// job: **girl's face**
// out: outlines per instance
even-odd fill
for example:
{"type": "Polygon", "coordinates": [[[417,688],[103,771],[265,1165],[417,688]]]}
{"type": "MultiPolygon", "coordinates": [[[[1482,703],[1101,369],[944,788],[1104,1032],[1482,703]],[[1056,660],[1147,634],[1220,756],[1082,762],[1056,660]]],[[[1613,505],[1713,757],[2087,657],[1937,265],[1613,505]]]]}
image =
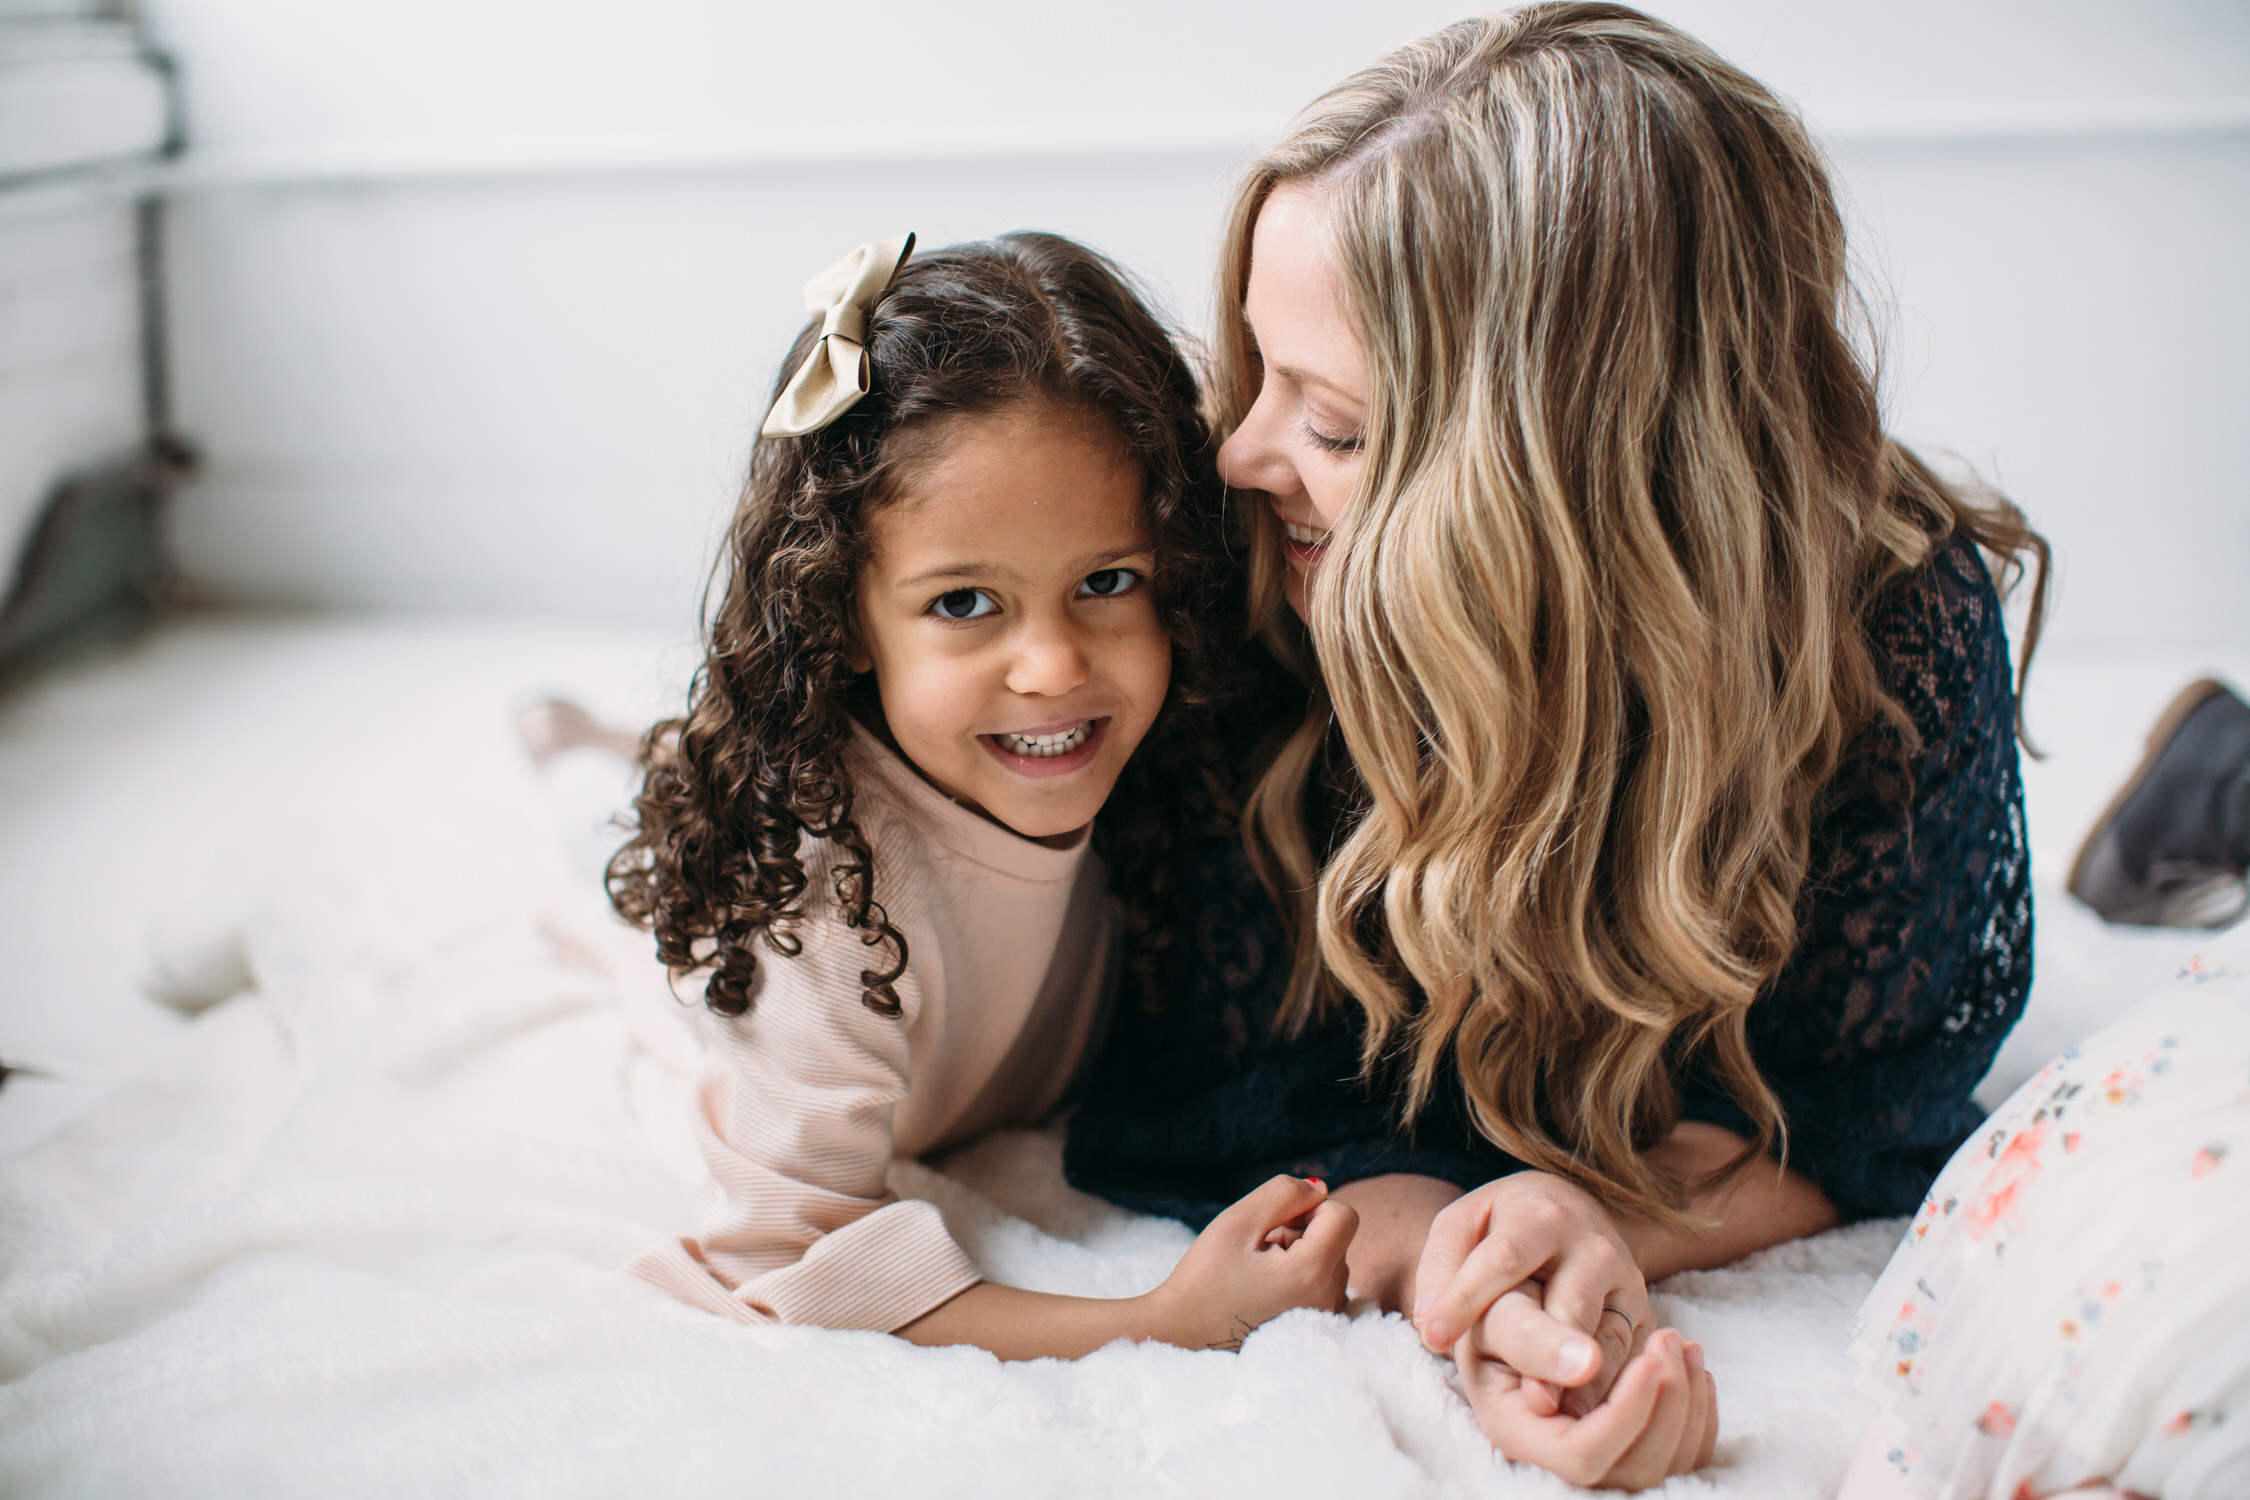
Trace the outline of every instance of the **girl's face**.
{"type": "Polygon", "coordinates": [[[894,744],[927,780],[956,800],[1028,838],[1066,837],[1090,822],[1157,714],[1167,689],[1172,652],[1148,583],[1154,563],[1140,469],[1111,428],[1097,419],[1042,403],[962,420],[940,436],[870,523],[871,556],[860,577],[857,597],[864,662],[875,674],[885,720],[894,744]]]}
{"type": "Polygon", "coordinates": [[[1369,392],[1365,354],[1347,311],[1343,282],[1333,259],[1326,209],[1317,194],[1300,185],[1284,185],[1273,190],[1256,219],[1243,313],[1263,373],[1257,400],[1220,451],[1217,466],[1230,487],[1265,492],[1282,527],[1288,566],[1284,583],[1291,606],[1304,615],[1306,584],[1324,552],[1328,533],[1344,512],[1358,479],[1369,392]]]}

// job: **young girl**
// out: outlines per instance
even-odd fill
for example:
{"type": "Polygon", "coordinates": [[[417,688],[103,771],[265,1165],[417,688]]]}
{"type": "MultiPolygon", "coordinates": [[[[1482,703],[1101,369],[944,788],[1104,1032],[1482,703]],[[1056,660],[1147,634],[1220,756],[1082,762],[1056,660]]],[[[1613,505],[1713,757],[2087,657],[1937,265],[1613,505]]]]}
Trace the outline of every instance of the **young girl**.
{"type": "MultiPolygon", "coordinates": [[[[1101,258],[1059,237],[1022,234],[911,258],[912,236],[864,247],[806,287],[815,321],[793,348],[727,544],[724,585],[686,715],[649,732],[637,831],[609,868],[616,909],[655,934],[657,954],[707,1005],[707,1065],[695,1125],[710,1174],[700,1232],[646,1252],[630,1269],[690,1303],[733,1318],[895,1331],[918,1343],[976,1343],[1005,1357],[1074,1356],[1121,1337],[1220,1346],[1291,1306],[1339,1307],[1354,1217],[1315,1181],[1276,1176],[1215,1221],[1156,1292],[1116,1301],[1044,1295],[984,1283],[929,1202],[896,1199],[884,1186],[888,1162],[1045,1117],[1064,1096],[1095,1033],[1122,939],[1090,825],[1140,749],[1129,794],[1155,799],[1185,771],[1192,739],[1182,713],[1209,695],[1220,637],[1205,623],[1227,595],[1219,503],[1191,374],[1164,331],[1101,258]]],[[[1147,876],[1122,891],[1144,930],[1157,899],[1147,876]]]]}

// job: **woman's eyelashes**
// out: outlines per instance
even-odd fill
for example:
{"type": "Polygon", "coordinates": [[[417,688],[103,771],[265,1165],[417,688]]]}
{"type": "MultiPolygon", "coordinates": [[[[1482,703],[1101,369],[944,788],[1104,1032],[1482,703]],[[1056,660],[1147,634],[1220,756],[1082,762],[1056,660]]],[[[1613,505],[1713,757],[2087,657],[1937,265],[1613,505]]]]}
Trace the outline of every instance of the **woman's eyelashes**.
{"type": "MultiPolygon", "coordinates": [[[[1358,431],[1340,435],[1326,433],[1313,426],[1309,419],[1301,419],[1297,425],[1307,440],[1322,451],[1337,455],[1355,454],[1363,450],[1364,434],[1358,431]]],[[[1262,398],[1271,381],[1266,370],[1262,352],[1245,328],[1245,356],[1247,372],[1258,387],[1262,398]]]]}
{"type": "Polygon", "coordinates": [[[1321,432],[1307,421],[1300,424],[1300,428],[1305,437],[1316,447],[1331,454],[1354,454],[1361,451],[1364,441],[1363,433],[1358,432],[1342,435],[1333,435],[1321,432]]]}

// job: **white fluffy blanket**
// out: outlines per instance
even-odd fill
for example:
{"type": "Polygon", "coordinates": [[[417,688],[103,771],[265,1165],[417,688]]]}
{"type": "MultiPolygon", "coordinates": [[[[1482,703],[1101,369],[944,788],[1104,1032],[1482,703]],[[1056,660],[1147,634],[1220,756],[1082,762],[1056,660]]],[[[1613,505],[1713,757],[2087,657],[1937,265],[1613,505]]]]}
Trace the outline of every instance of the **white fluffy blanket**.
{"type": "MultiPolygon", "coordinates": [[[[612,1269],[649,1239],[687,1224],[696,1169],[674,1072],[599,980],[556,956],[535,921],[563,878],[527,801],[471,782],[408,817],[339,814],[326,829],[264,839],[168,921],[153,986],[196,1018],[147,1073],[4,1164],[0,1197],[0,1493],[61,1496],[538,1495],[1550,1495],[1569,1487],[1493,1457],[1438,1363],[1398,1318],[1292,1314],[1258,1331],[1238,1354],[1117,1345],[1075,1363],[1003,1364],[975,1349],[922,1350],[883,1335],[741,1328],[675,1305],[612,1269]]],[[[1898,1226],[1853,1227],[1660,1287],[1658,1311],[1704,1342],[1719,1383],[1724,1434],[1715,1466],[1664,1493],[1801,1498],[1832,1494],[1861,1423],[1842,1337],[1898,1226]]],[[[995,1280],[1061,1291],[1121,1295],[1155,1284],[1190,1238],[1179,1224],[1125,1214],[1068,1189],[1051,1134],[995,1137],[941,1164],[897,1166],[897,1189],[933,1199],[995,1280]]],[[[2077,1033],[2129,996],[2108,994],[2094,924],[2067,913],[2052,923],[2044,958],[2079,973],[2081,986],[2042,1012],[2047,1033],[2077,1033]]],[[[2003,1068],[2019,1076],[2056,1039],[2033,1025],[2003,1068]]]]}

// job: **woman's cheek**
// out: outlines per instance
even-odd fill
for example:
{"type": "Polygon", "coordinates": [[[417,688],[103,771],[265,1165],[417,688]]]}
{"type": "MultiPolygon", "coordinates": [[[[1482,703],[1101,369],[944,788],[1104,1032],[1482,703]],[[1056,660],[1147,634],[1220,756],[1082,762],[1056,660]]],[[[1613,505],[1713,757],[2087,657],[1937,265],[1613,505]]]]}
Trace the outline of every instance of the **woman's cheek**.
{"type": "Polygon", "coordinates": [[[1350,460],[1332,460],[1323,466],[1317,478],[1306,484],[1306,497],[1323,527],[1332,530],[1339,524],[1347,510],[1358,479],[1360,465],[1356,455],[1350,460]]]}

